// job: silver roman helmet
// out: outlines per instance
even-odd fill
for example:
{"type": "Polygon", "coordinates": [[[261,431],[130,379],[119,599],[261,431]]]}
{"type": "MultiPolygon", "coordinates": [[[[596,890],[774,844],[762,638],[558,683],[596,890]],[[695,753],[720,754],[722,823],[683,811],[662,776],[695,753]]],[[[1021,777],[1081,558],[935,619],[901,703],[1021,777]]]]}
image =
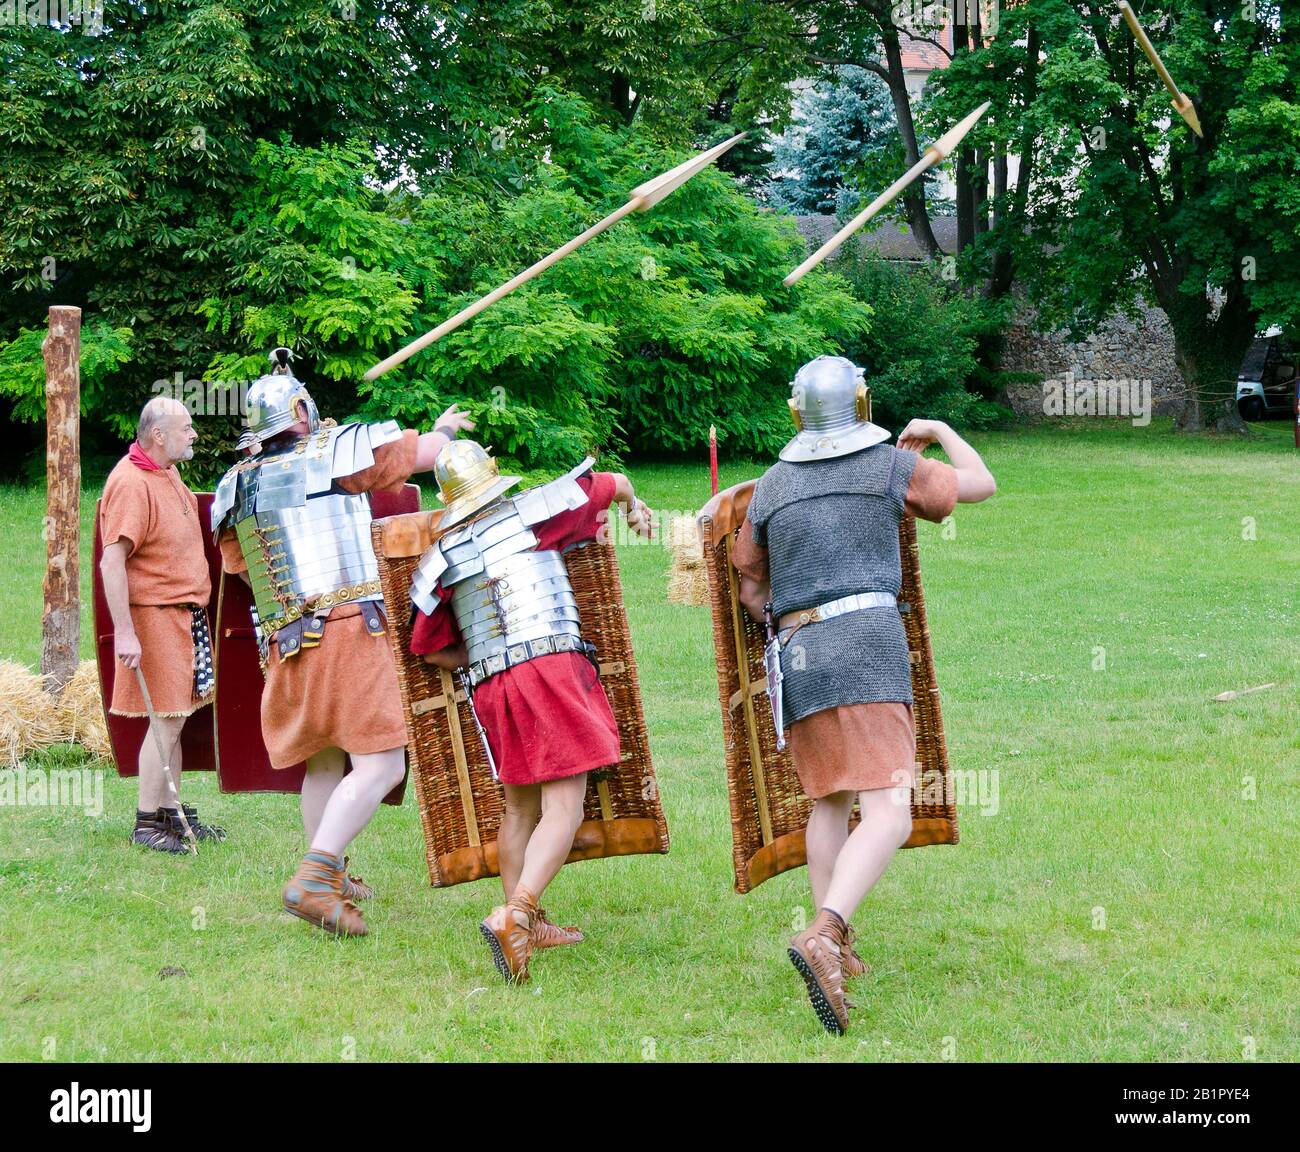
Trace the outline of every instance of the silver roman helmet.
{"type": "Polygon", "coordinates": [[[864,370],[845,357],[822,355],[801,367],[792,383],[792,395],[788,402],[798,433],[780,450],[780,459],[793,462],[805,462],[847,455],[888,440],[893,434],[871,422],[870,391],[864,381],[864,370]]]}
{"type": "Polygon", "coordinates": [[[309,432],[315,432],[320,426],[319,412],[306,387],[294,376],[291,365],[293,354],[289,348],[279,347],[268,354],[273,366],[270,372],[254,382],[249,389],[247,400],[247,428],[237,443],[237,449],[252,448],[253,452],[260,451],[260,445],[299,422],[296,406],[300,400],[306,408],[309,432]]]}

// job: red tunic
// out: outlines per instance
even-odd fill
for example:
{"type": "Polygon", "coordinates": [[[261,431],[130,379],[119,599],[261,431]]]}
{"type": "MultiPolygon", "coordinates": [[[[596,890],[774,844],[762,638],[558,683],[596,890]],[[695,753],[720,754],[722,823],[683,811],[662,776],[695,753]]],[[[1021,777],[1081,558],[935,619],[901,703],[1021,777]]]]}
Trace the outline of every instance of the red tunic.
{"type": "MultiPolygon", "coordinates": [[[[620,753],[618,726],[595,669],[584,655],[569,652],[538,657],[487,678],[474,691],[475,708],[486,731],[502,782],[517,786],[538,784],[619,763],[620,753]]],[[[578,509],[564,512],[532,528],[538,539],[536,550],[564,550],[598,537],[614,496],[614,475],[598,472],[581,477],[578,482],[590,499],[578,509]]],[[[432,615],[417,612],[410,649],[417,654],[433,653],[464,641],[448,603],[452,593],[439,585],[436,592],[441,602],[432,615]]]]}

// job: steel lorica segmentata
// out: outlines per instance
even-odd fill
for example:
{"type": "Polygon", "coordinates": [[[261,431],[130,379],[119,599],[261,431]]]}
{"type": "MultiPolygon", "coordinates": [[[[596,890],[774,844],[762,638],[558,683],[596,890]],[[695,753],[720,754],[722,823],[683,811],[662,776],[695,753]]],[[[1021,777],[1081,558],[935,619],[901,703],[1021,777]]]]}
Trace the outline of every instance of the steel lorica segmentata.
{"type": "MultiPolygon", "coordinates": [[[[233,527],[245,562],[255,602],[256,623],[264,640],[306,616],[321,620],[338,604],[382,601],[377,564],[370,537],[371,513],[369,495],[347,493],[336,482],[373,465],[375,449],[401,437],[395,422],[329,426],[236,466],[219,483],[212,508],[213,535],[233,527]]],[[[281,646],[281,654],[297,649],[297,637],[281,646]]]]}
{"type": "Polygon", "coordinates": [[[592,464],[590,457],[564,477],[493,504],[479,517],[444,534],[422,557],[413,579],[411,594],[414,605],[430,615],[439,605],[436,585],[452,592],[450,606],[468,648],[467,661],[473,683],[537,656],[566,651],[588,651],[581,637],[579,611],[561,552],[537,549],[538,539],[531,526],[586,503],[587,495],[576,481],[592,464]]]}

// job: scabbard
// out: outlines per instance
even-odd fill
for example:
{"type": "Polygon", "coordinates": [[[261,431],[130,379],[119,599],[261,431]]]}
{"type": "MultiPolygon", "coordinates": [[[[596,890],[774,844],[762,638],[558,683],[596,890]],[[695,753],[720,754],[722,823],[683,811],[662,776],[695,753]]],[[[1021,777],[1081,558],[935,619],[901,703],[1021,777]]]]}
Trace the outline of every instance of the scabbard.
{"type": "Polygon", "coordinates": [[[465,693],[471,717],[480,739],[490,769],[494,780],[499,780],[498,769],[490,745],[487,733],[477,713],[473,698],[473,692],[468,675],[458,669],[455,674],[465,693]]]}
{"type": "Polygon", "coordinates": [[[771,603],[767,603],[764,610],[765,637],[764,660],[768,698],[771,707],[778,751],[782,751],[785,747],[783,705],[783,674],[780,658],[781,647],[779,635],[774,626],[771,603]]]}

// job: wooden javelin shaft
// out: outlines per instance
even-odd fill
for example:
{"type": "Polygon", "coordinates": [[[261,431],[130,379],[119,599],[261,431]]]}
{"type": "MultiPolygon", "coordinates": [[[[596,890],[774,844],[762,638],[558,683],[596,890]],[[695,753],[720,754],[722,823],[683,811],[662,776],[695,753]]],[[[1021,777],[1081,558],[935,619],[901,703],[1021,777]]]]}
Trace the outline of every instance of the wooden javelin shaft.
{"type": "Polygon", "coordinates": [[[844,242],[864,224],[896,198],[902,191],[920,175],[941,160],[942,156],[931,147],[927,149],[918,162],[892,184],[820,248],[806,259],[782,281],[787,287],[800,279],[808,271],[835,253],[844,242]]]}
{"type": "Polygon", "coordinates": [[[1138,20],[1130,4],[1125,0],[1121,0],[1119,7],[1135,38],[1154,67],[1163,82],[1175,98],[1180,101],[1184,99],[1184,95],[1179,89],[1138,20]]]}
{"type": "Polygon", "coordinates": [[[433,329],[374,366],[363,375],[367,381],[376,379],[453,330],[526,282],[530,280],[641,206],[645,197],[638,196],[631,199],[615,211],[488,294],[482,297],[433,329]]]}
{"type": "Polygon", "coordinates": [[[189,843],[191,853],[197,856],[197,845],[196,838],[184,810],[170,765],[170,755],[164,748],[149,690],[141,668],[138,664],[134,670],[146,707],[150,722],[150,729],[154,734],[155,744],[169,790],[177,805],[177,812],[189,843]]]}

